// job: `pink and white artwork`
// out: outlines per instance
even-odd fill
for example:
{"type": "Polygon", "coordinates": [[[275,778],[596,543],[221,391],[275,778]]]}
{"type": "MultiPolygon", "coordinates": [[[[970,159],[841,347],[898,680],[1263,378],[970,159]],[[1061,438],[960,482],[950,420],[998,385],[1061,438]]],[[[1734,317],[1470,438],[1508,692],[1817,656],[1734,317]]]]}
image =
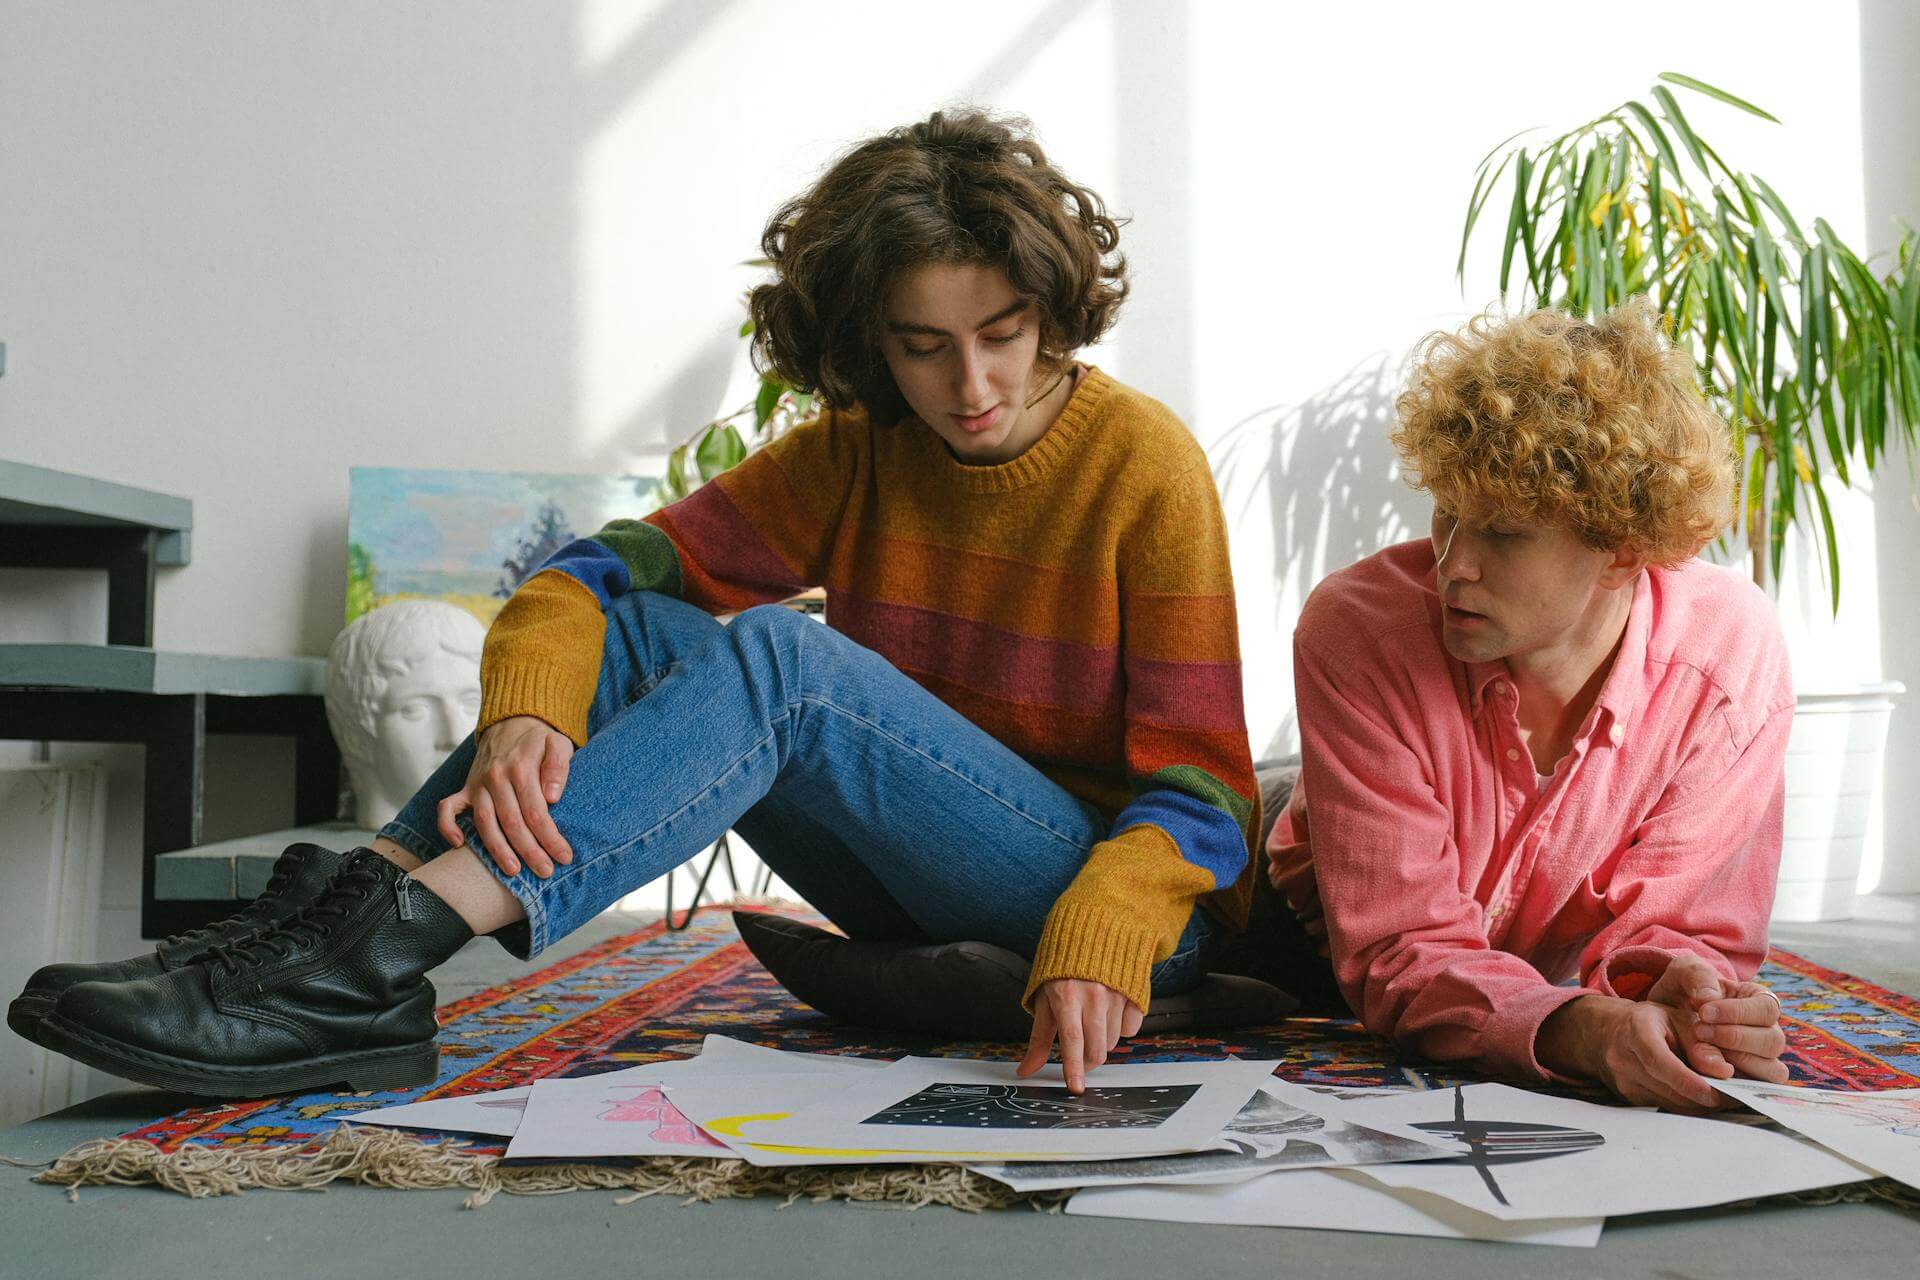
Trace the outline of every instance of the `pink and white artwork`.
{"type": "Polygon", "coordinates": [[[1920,1189],[1920,1088],[1867,1092],[1838,1091],[1737,1079],[1712,1082],[1717,1088],[1781,1124],[1853,1161],[1920,1189]]]}
{"type": "Polygon", "coordinates": [[[648,1139],[654,1142],[725,1148],[674,1108],[658,1085],[616,1086],[609,1090],[610,1105],[598,1115],[601,1121],[611,1123],[649,1125],[648,1139]],[[624,1091],[634,1091],[633,1096],[622,1098],[617,1096],[624,1091]]]}

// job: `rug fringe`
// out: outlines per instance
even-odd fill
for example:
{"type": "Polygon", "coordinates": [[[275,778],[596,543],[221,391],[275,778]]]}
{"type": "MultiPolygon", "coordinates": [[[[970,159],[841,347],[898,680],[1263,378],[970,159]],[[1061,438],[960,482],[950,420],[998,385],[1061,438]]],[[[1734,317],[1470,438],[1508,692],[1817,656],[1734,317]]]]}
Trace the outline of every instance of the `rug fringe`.
{"type": "Polygon", "coordinates": [[[593,1189],[630,1191],[619,1204],[654,1195],[676,1195],[696,1203],[769,1194],[783,1196],[786,1202],[840,1200],[895,1203],[908,1208],[942,1205],[970,1212],[1027,1205],[1040,1209],[1058,1208],[1066,1193],[1020,1193],[953,1165],[755,1167],[743,1161],[653,1156],[625,1164],[555,1163],[504,1165],[496,1154],[472,1152],[464,1139],[424,1142],[404,1131],[342,1124],[323,1139],[296,1147],[267,1148],[186,1146],[170,1152],[142,1139],[110,1138],[83,1143],[56,1161],[34,1181],[67,1187],[155,1185],[197,1199],[252,1190],[322,1190],[333,1181],[396,1189],[468,1189],[464,1208],[481,1208],[499,1194],[546,1195],[593,1189]]]}
{"type": "MultiPolygon", "coordinates": [[[[653,1195],[678,1195],[690,1203],[778,1194],[786,1200],[884,1202],[912,1209],[939,1204],[969,1213],[1025,1206],[1056,1213],[1071,1192],[1019,1193],[957,1165],[813,1166],[762,1168],[741,1161],[682,1157],[647,1157],[623,1164],[565,1163],[505,1165],[497,1155],[472,1151],[466,1139],[424,1142],[403,1130],[341,1124],[323,1139],[292,1148],[186,1146],[170,1152],[142,1139],[108,1138],[83,1143],[55,1161],[33,1181],[66,1187],[74,1199],[80,1186],[159,1186],[195,1199],[257,1190],[315,1191],[337,1182],[404,1190],[468,1189],[463,1208],[482,1208],[498,1194],[549,1195],[596,1189],[628,1191],[615,1202],[624,1205],[653,1195]]],[[[1881,1202],[1920,1212],[1920,1192],[1888,1177],[1866,1182],[1741,1202],[1727,1208],[1772,1204],[1816,1205],[1881,1202]]]]}

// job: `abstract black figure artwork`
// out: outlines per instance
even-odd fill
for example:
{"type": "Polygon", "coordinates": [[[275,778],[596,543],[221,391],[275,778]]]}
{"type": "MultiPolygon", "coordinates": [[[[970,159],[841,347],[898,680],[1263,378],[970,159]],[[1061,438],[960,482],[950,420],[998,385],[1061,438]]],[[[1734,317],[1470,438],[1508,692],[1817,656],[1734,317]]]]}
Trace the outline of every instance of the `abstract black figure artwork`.
{"type": "Polygon", "coordinates": [[[1604,1145],[1605,1139],[1600,1133],[1539,1123],[1468,1120],[1462,1086],[1455,1086],[1455,1118],[1451,1121],[1416,1122],[1411,1127],[1468,1144],[1469,1154],[1455,1159],[1429,1162],[1435,1164],[1465,1164],[1476,1168],[1488,1190],[1501,1205],[1511,1206],[1493,1173],[1491,1166],[1539,1160],[1576,1153],[1604,1145]]]}
{"type": "Polygon", "coordinates": [[[861,1122],[873,1125],[939,1126],[980,1129],[1136,1129],[1157,1127],[1170,1118],[1198,1092],[1200,1085],[1090,1087],[1077,1096],[1062,1086],[959,1084],[933,1084],[861,1122]]]}

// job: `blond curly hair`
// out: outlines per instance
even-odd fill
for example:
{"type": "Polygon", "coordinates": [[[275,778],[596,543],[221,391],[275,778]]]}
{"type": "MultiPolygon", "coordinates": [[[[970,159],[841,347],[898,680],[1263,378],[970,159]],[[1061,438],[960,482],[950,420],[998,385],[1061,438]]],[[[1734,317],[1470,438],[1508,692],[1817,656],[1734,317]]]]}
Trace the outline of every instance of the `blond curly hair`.
{"type": "Polygon", "coordinates": [[[1508,319],[1482,314],[1456,333],[1436,332],[1420,343],[1410,384],[1397,401],[1398,425],[1391,436],[1412,487],[1430,492],[1437,505],[1472,524],[1519,524],[1566,528],[1598,551],[1634,547],[1655,564],[1674,565],[1691,558],[1729,526],[1734,510],[1734,468],[1730,430],[1701,397],[1691,358],[1666,342],[1654,310],[1644,297],[1617,305],[1595,324],[1546,308],[1508,319]]]}

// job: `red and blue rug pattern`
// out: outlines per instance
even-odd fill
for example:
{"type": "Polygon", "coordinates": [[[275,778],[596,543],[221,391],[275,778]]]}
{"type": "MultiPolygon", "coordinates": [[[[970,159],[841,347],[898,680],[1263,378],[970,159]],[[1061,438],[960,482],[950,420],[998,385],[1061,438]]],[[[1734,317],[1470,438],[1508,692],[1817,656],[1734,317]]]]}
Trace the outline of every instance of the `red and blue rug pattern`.
{"type": "MultiPolygon", "coordinates": [[[[296,1146],[320,1137],[359,1111],[528,1084],[541,1078],[585,1075],[692,1054],[709,1032],[782,1049],[891,1058],[905,1055],[1016,1058],[1023,1045],[944,1040],[837,1024],[792,999],[746,951],[724,910],[708,909],[683,933],[656,925],[600,944],[569,959],[440,1008],[441,1073],[429,1087],[377,1093],[328,1093],[191,1107],[124,1134],[161,1145],[296,1146]]],[[[1920,1001],[1776,950],[1759,975],[1781,998],[1790,1045],[1785,1059],[1797,1083],[1866,1091],[1920,1085],[1920,1001]]],[[[1410,1057],[1348,1020],[1294,1019],[1224,1035],[1161,1035],[1124,1042],[1112,1060],[1134,1062],[1240,1057],[1276,1059],[1281,1077],[1301,1082],[1440,1087],[1471,1079],[1410,1057]]]]}

